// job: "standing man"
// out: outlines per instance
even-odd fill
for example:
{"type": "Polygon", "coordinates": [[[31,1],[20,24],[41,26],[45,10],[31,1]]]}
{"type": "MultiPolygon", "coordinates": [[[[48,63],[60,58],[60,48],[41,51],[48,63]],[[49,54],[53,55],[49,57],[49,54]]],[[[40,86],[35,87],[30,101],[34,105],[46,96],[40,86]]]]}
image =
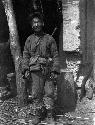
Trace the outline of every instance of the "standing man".
{"type": "Polygon", "coordinates": [[[23,54],[23,71],[25,75],[26,79],[30,73],[31,79],[31,85],[32,85],[31,89],[31,93],[32,99],[34,104],[36,104],[36,107],[42,103],[44,99],[44,103],[46,107],[48,115],[52,115],[53,104],[54,100],[54,86],[52,78],[56,77],[59,72],[59,61],[57,48],[56,43],[54,39],[51,35],[47,34],[46,35],[43,31],[44,22],[43,21],[43,17],[40,13],[36,12],[31,16],[30,17],[30,23],[32,28],[34,32],[34,34],[30,35],[27,39],[25,43],[23,54]]]}

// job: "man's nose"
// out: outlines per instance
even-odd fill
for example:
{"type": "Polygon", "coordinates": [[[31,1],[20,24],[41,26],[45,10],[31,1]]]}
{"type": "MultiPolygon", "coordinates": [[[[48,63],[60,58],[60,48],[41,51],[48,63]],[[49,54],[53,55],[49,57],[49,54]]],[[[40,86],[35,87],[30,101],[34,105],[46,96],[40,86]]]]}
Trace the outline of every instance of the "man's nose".
{"type": "Polygon", "coordinates": [[[35,26],[38,26],[38,23],[35,23],[35,26]]]}

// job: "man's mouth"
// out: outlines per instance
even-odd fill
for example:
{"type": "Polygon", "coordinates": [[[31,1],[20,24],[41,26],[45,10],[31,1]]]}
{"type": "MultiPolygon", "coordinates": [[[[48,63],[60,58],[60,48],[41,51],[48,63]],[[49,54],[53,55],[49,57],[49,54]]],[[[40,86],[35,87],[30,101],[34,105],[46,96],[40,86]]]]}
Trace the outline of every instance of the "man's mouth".
{"type": "Polygon", "coordinates": [[[41,28],[39,27],[34,27],[35,30],[39,30],[41,28]]]}

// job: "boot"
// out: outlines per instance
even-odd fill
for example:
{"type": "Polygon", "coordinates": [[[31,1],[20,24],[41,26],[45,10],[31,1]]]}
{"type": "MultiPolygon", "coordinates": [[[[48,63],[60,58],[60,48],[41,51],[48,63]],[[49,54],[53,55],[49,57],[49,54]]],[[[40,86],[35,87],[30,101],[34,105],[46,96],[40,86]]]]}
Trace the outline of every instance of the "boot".
{"type": "Polygon", "coordinates": [[[54,123],[53,110],[54,109],[47,109],[47,115],[46,122],[49,124],[53,124],[54,123]]]}
{"type": "Polygon", "coordinates": [[[41,121],[41,110],[39,109],[33,109],[34,111],[32,113],[31,125],[33,124],[34,125],[38,125],[41,121]]]}
{"type": "Polygon", "coordinates": [[[31,124],[36,125],[41,122],[42,110],[42,104],[40,103],[36,100],[34,100],[32,104],[31,116],[32,114],[31,124]]]}
{"type": "Polygon", "coordinates": [[[32,115],[31,124],[32,125],[38,125],[41,121],[39,117],[40,116],[35,116],[37,115],[33,116],[32,115]]]}

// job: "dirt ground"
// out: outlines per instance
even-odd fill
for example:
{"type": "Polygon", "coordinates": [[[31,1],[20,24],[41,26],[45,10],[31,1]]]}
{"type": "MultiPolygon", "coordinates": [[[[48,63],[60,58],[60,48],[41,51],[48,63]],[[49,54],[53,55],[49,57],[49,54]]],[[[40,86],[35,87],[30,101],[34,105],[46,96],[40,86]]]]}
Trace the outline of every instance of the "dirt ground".
{"type": "MultiPolygon", "coordinates": [[[[50,124],[49,121],[40,121],[42,122],[38,125],[68,125],[95,125],[95,95],[92,96],[94,97],[90,100],[86,97],[84,97],[80,103],[79,99],[77,100],[77,104],[75,110],[72,112],[67,112],[62,114],[58,113],[55,117],[56,119],[50,124]]],[[[33,106],[32,104],[28,104],[28,105],[22,108],[18,107],[17,104],[17,99],[15,98],[13,98],[0,103],[0,125],[33,125],[32,122],[33,117],[32,116],[33,110],[33,106]]],[[[67,69],[71,70],[73,73],[74,77],[74,81],[76,82],[77,72],[79,67],[78,66],[80,60],[77,60],[75,59],[71,61],[67,61],[67,69]]],[[[79,80],[79,83],[81,83],[81,80],[79,80]]],[[[66,110],[65,108],[64,110],[66,110]]],[[[56,92],[55,93],[56,95],[56,92]]]]}
{"type": "MultiPolygon", "coordinates": [[[[56,121],[52,122],[52,124],[49,124],[44,121],[44,122],[41,123],[48,125],[95,125],[95,97],[94,95],[92,100],[87,99],[89,98],[84,97],[82,101],[80,102],[78,99],[77,104],[75,111],[73,112],[68,112],[64,114],[60,114],[56,116],[56,121]]],[[[10,99],[8,100],[7,100],[0,104],[0,125],[32,125],[31,120],[32,122],[32,115],[31,117],[32,108],[32,104],[29,104],[29,105],[22,108],[20,108],[17,106],[16,99],[10,99]]]]}

